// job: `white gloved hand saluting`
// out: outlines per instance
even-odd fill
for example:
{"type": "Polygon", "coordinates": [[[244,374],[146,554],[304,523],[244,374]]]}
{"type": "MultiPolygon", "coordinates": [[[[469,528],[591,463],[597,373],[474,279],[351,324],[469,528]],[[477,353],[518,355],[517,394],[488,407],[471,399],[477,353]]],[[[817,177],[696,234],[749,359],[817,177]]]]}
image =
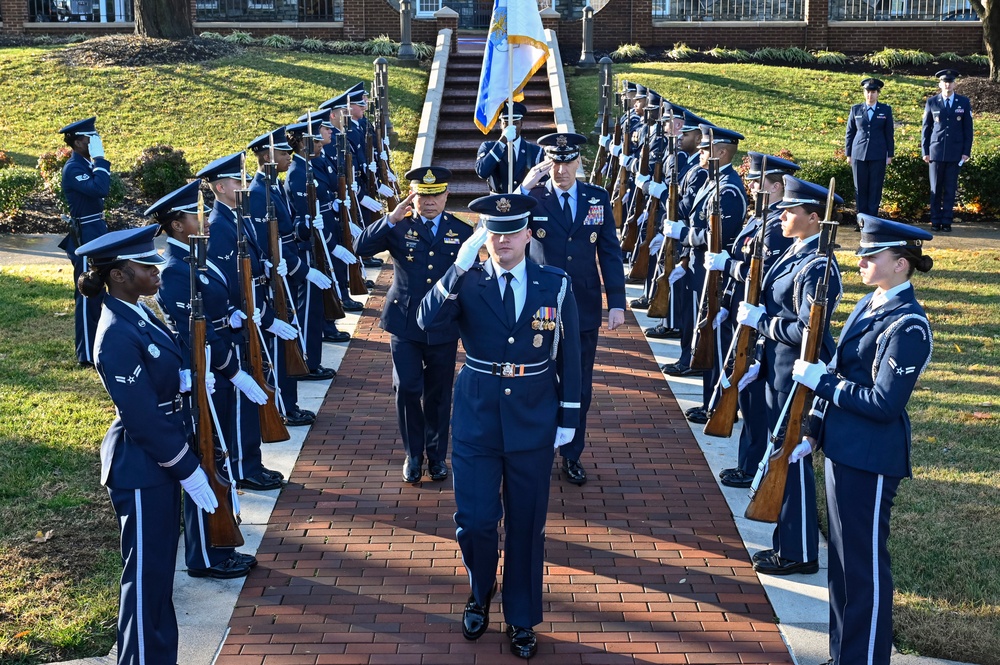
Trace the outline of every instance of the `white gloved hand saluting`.
{"type": "Polygon", "coordinates": [[[241,392],[252,402],[258,405],[263,405],[267,403],[267,396],[265,392],[246,371],[240,370],[231,380],[234,386],[241,392]]]}
{"type": "Polygon", "coordinates": [[[684,223],[676,221],[664,221],[664,234],[673,239],[680,239],[681,233],[686,226],[684,223]]]}
{"type": "Polygon", "coordinates": [[[729,311],[725,308],[720,307],[718,312],[713,321],[712,327],[714,331],[714,329],[718,329],[721,324],[727,319],[729,315],[729,311]]]}
{"type": "Polygon", "coordinates": [[[329,289],[332,285],[332,280],[321,272],[315,268],[310,268],[305,277],[305,279],[320,289],[323,290],[329,289]]]}
{"type": "Polygon", "coordinates": [[[91,159],[101,158],[105,158],[105,150],[102,138],[99,135],[95,134],[90,137],[89,148],[89,152],[91,159]]]}
{"type": "Polygon", "coordinates": [[[765,316],[766,312],[763,307],[752,305],[743,300],[739,305],[737,316],[737,322],[741,325],[756,329],[761,319],[765,316]]]}
{"type": "Polygon", "coordinates": [[[572,441],[575,435],[576,428],[557,427],[557,430],[554,443],[554,448],[556,449],[572,441]]]}
{"type": "Polygon", "coordinates": [[[333,256],[347,265],[354,265],[358,260],[352,251],[343,245],[337,245],[332,251],[333,256]]]}
{"type": "Polygon", "coordinates": [[[671,286],[675,284],[680,279],[685,276],[686,272],[685,268],[680,265],[676,265],[668,277],[668,281],[671,286]]]}
{"type": "Polygon", "coordinates": [[[798,463],[813,452],[811,443],[804,437],[801,442],[795,447],[789,457],[789,463],[798,463]]]}
{"type": "Polygon", "coordinates": [[[208,478],[203,469],[199,466],[189,477],[180,481],[180,484],[199,508],[209,514],[213,514],[218,506],[218,502],[209,484],[208,478]]]}
{"type": "Polygon", "coordinates": [[[726,249],[718,253],[707,252],[705,256],[704,267],[709,271],[720,271],[724,270],[727,261],[731,259],[731,257],[726,249]]]}
{"type": "Polygon", "coordinates": [[[502,134],[502,138],[508,143],[512,143],[517,137],[517,131],[515,126],[511,125],[505,128],[502,134]]]}
{"type": "Polygon", "coordinates": [[[247,319],[246,314],[240,310],[235,310],[230,316],[228,320],[229,327],[234,330],[242,328],[243,321],[247,319]]]}
{"type": "Polygon", "coordinates": [[[823,376],[827,373],[826,368],[822,363],[809,363],[803,360],[799,359],[793,363],[792,380],[806,386],[811,389],[815,390],[823,376]]]}
{"type": "Polygon", "coordinates": [[[741,378],[738,384],[738,392],[743,390],[752,383],[757,380],[761,367],[759,362],[754,362],[747,370],[745,374],[741,378]]]}
{"type": "Polygon", "coordinates": [[[283,340],[291,340],[297,338],[297,331],[295,327],[277,318],[276,317],[271,325],[266,330],[283,340]]]}
{"type": "Polygon", "coordinates": [[[479,228],[462,244],[457,253],[455,262],[455,266],[465,272],[471,268],[478,258],[480,248],[486,243],[488,232],[484,226],[479,228]]]}

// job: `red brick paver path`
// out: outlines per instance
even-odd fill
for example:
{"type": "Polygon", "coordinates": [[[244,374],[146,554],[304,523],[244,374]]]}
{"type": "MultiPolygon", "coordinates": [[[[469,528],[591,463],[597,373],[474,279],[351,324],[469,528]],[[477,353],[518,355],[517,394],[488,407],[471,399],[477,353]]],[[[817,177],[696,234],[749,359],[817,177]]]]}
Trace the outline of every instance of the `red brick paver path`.
{"type": "MultiPolygon", "coordinates": [[[[388,336],[378,329],[376,317],[391,271],[385,270],[324,404],[275,509],[257,557],[261,563],[248,578],[230,622],[231,630],[218,661],[219,665],[424,664],[516,664],[503,635],[502,612],[495,601],[490,631],[475,643],[462,637],[460,616],[468,593],[467,577],[454,538],[454,501],[449,482],[409,485],[400,481],[402,458],[393,406],[388,336]]],[[[752,569],[725,501],[634,320],[615,333],[602,333],[584,462],[591,480],[581,489],[559,480],[555,466],[547,529],[545,622],[539,625],[538,664],[726,663],[763,664],[792,663],[773,619],[772,609],[752,569]]]]}

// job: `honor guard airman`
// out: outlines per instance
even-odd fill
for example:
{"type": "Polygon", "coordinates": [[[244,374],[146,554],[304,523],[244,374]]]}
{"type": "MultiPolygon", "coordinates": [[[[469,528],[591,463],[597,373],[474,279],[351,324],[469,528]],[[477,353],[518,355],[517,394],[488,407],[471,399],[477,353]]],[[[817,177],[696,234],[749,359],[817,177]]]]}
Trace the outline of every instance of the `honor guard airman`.
{"type": "Polygon", "coordinates": [[[521,136],[523,119],[527,113],[525,105],[519,102],[513,102],[513,124],[508,124],[509,117],[506,105],[502,108],[500,118],[501,138],[497,141],[484,141],[478,149],[475,169],[478,177],[487,180],[491,193],[505,193],[515,190],[523,180],[528,170],[542,160],[543,154],[541,147],[532,143],[521,136]],[[508,189],[509,156],[512,152],[515,156],[513,183],[508,189]]]}
{"type": "Polygon", "coordinates": [[[865,78],[861,83],[865,97],[865,103],[852,106],[846,124],[845,153],[853,172],[858,213],[876,215],[881,201],[886,168],[891,162],[894,155],[894,125],[891,106],[877,101],[884,82],[876,78],[865,78]]]}
{"type": "Polygon", "coordinates": [[[931,209],[931,223],[934,230],[950,233],[952,223],[960,169],[970,157],[973,143],[973,122],[971,102],[968,98],[955,93],[955,80],[959,73],[952,69],[944,69],[936,74],[941,92],[929,98],[926,103],[922,123],[921,151],[924,161],[930,165],[931,209]]]}

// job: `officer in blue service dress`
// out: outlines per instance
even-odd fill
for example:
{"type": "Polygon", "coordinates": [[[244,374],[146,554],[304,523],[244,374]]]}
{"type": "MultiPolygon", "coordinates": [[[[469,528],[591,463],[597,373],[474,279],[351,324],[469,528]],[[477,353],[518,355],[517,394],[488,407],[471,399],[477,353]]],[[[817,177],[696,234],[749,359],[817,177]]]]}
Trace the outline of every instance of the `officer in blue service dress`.
{"type": "Polygon", "coordinates": [[[881,200],[886,169],[894,157],[894,126],[891,106],[877,101],[884,82],[876,78],[866,78],[861,83],[865,97],[865,103],[853,105],[847,117],[845,143],[845,154],[852,168],[856,191],[857,213],[877,215],[881,200]]]}
{"type": "MultiPolygon", "coordinates": [[[[775,432],[784,405],[792,390],[792,366],[799,357],[802,341],[808,326],[812,298],[826,268],[826,257],[819,253],[820,223],[828,194],[827,188],[785,174],[785,193],[779,206],[782,210],[781,225],[783,235],[795,240],[773,264],[763,278],[760,305],[754,306],[743,300],[738,307],[736,322],[756,329],[759,334],[758,353],[760,366],[751,369],[764,382],[768,431],[775,432]]],[[[816,573],[818,569],[818,531],[814,473],[810,456],[790,465],[780,515],[772,536],[772,547],[752,555],[754,568],[758,573],[779,575],[816,573]]],[[[827,323],[840,300],[843,291],[835,258],[829,270],[827,323]]],[[[821,333],[820,357],[824,362],[833,356],[834,344],[828,325],[821,333]]],[[[843,205],[843,199],[835,194],[835,206],[843,205]]]]}
{"type": "MultiPolygon", "coordinates": [[[[212,399],[222,407],[214,409],[219,421],[211,425],[215,440],[217,467],[230,477],[225,433],[231,428],[227,420],[235,416],[235,393],[233,386],[240,387],[252,402],[265,403],[267,396],[247,373],[240,369],[232,337],[225,333],[226,328],[240,328],[247,315],[231,304],[225,274],[210,259],[206,259],[207,271],[198,274],[198,289],[202,297],[206,319],[206,340],[210,348],[210,369],[218,380],[212,399]]],[[[165,322],[179,338],[186,365],[191,363],[190,312],[190,278],[191,274],[189,237],[199,234],[198,209],[198,196],[201,180],[197,179],[164,196],[145,211],[144,216],[153,217],[167,235],[164,266],[161,271],[161,284],[155,299],[166,317],[165,322]]],[[[184,518],[185,558],[189,576],[226,579],[244,576],[258,563],[255,557],[237,552],[233,547],[211,547],[206,540],[204,513],[185,492],[184,497],[184,518]]],[[[201,414],[210,424],[213,414],[201,414]]]]}
{"type": "Polygon", "coordinates": [[[620,244],[616,233],[610,200],[605,190],[576,179],[580,164],[580,146],[588,140],[580,134],[556,133],[540,137],[539,143],[545,151],[546,159],[530,170],[520,190],[536,200],[529,225],[533,236],[527,251],[533,262],[564,269],[573,280],[581,330],[582,404],[580,424],[571,443],[561,448],[562,472],[570,483],[582,486],[588,478],[580,460],[585,445],[586,419],[592,396],[592,380],[600,327],[603,316],[602,280],[609,307],[607,327],[611,331],[624,323],[625,285],[620,244]],[[543,185],[538,185],[546,174],[551,179],[543,185]]]}
{"type": "Polygon", "coordinates": [[[497,141],[484,141],[478,149],[475,169],[478,176],[487,181],[491,192],[500,193],[514,192],[523,180],[528,170],[541,161],[543,157],[542,149],[521,136],[523,118],[528,113],[525,105],[519,102],[513,102],[513,124],[508,124],[507,106],[504,106],[500,118],[501,139],[497,141]],[[515,156],[513,188],[508,189],[509,155],[512,151],[515,156]]]}
{"type": "Polygon", "coordinates": [[[824,452],[829,525],[830,662],[836,665],[860,664],[889,665],[892,648],[893,585],[887,541],[890,527],[890,513],[901,478],[910,476],[911,431],[906,406],[919,377],[930,361],[933,343],[929,322],[915,295],[910,279],[914,271],[929,272],[934,260],[922,253],[922,244],[933,237],[925,231],[885,219],[861,215],[862,235],[858,256],[862,282],[877,289],[862,298],[846,322],[830,364],[796,361],[792,379],[813,389],[816,395],[809,425],[816,438],[806,438],[792,454],[801,458],[820,446],[824,452]]]}
{"type": "Polygon", "coordinates": [[[568,443],[582,422],[580,404],[580,341],[576,303],[568,275],[559,268],[537,264],[525,255],[531,235],[527,213],[536,201],[523,195],[495,195],[473,200],[469,209],[481,213],[486,226],[477,230],[460,248],[454,264],[419,304],[418,323],[428,331],[458,327],[467,356],[456,383],[453,417],[453,463],[458,541],[472,589],[463,614],[463,636],[474,641],[487,630],[491,602],[497,591],[498,525],[503,517],[505,532],[504,553],[503,608],[512,654],[529,659],[538,648],[533,627],[542,621],[544,533],[554,448],[568,443]],[[477,263],[479,249],[486,242],[490,259],[477,263]]]}
{"type": "MultiPolygon", "coordinates": [[[[107,227],[104,217],[104,198],[109,195],[111,163],[105,158],[103,142],[96,129],[96,116],[69,124],[58,131],[63,134],[65,143],[74,151],[62,170],[61,184],[69,209],[70,233],[58,246],[66,252],[73,265],[75,286],[81,274],[87,270],[87,259],[76,254],[76,248],[107,233],[107,227]]],[[[103,291],[91,298],[83,297],[77,289],[75,295],[75,345],[77,361],[82,366],[93,366],[93,346],[103,298],[103,291]]]]}
{"type": "MultiPolygon", "coordinates": [[[[177,665],[178,631],[172,599],[174,570],[180,520],[181,488],[203,509],[213,513],[218,504],[190,444],[190,427],[181,392],[190,390],[191,374],[175,336],[138,298],[155,295],[160,284],[157,265],[163,263],[152,242],[160,226],[152,226],[112,232],[82,245],[75,252],[88,258],[89,268],[77,282],[83,295],[92,296],[106,287],[107,291],[93,351],[97,371],[114,404],[116,415],[101,445],[101,483],[107,486],[120,527],[123,568],[118,622],[117,655],[119,665],[177,665]]],[[[210,391],[212,381],[206,376],[206,386],[210,391]]]]}
{"type": "Polygon", "coordinates": [[[402,476],[405,482],[414,483],[421,480],[425,455],[431,480],[444,480],[448,474],[447,462],[449,423],[458,338],[458,326],[436,328],[425,332],[417,323],[417,309],[424,296],[451,266],[462,243],[473,234],[470,226],[444,209],[447,202],[450,171],[444,167],[424,166],[405,173],[412,191],[390,214],[375,222],[362,232],[357,241],[357,253],[367,255],[388,251],[393,261],[393,280],[386,295],[379,326],[390,334],[396,412],[405,454],[402,476]]]}
{"type": "Polygon", "coordinates": [[[950,233],[952,221],[960,168],[970,158],[973,139],[973,123],[971,102],[968,98],[954,93],[958,72],[952,69],[944,69],[935,75],[939,80],[940,94],[928,98],[923,115],[921,149],[923,160],[931,166],[929,170],[931,194],[931,223],[934,230],[950,233]]]}

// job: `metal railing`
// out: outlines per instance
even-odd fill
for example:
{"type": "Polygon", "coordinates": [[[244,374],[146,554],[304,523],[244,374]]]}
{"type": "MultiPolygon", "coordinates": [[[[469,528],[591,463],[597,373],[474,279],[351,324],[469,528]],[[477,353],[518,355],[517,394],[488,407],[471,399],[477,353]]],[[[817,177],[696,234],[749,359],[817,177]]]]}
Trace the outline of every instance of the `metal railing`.
{"type": "Polygon", "coordinates": [[[804,0],[652,0],[653,19],[664,21],[795,21],[804,20],[804,0]]]}
{"type": "Polygon", "coordinates": [[[300,0],[296,2],[289,0],[196,0],[196,20],[203,22],[249,22],[258,21],[263,22],[286,21],[313,22],[338,22],[343,20],[343,0],[300,0]]]}
{"type": "Polygon", "coordinates": [[[132,0],[28,0],[29,22],[59,22],[104,23],[130,22],[134,20],[132,0]]]}
{"type": "Polygon", "coordinates": [[[830,0],[830,19],[848,21],[906,21],[917,20],[940,21],[976,21],[978,17],[967,0],[830,0]]]}

